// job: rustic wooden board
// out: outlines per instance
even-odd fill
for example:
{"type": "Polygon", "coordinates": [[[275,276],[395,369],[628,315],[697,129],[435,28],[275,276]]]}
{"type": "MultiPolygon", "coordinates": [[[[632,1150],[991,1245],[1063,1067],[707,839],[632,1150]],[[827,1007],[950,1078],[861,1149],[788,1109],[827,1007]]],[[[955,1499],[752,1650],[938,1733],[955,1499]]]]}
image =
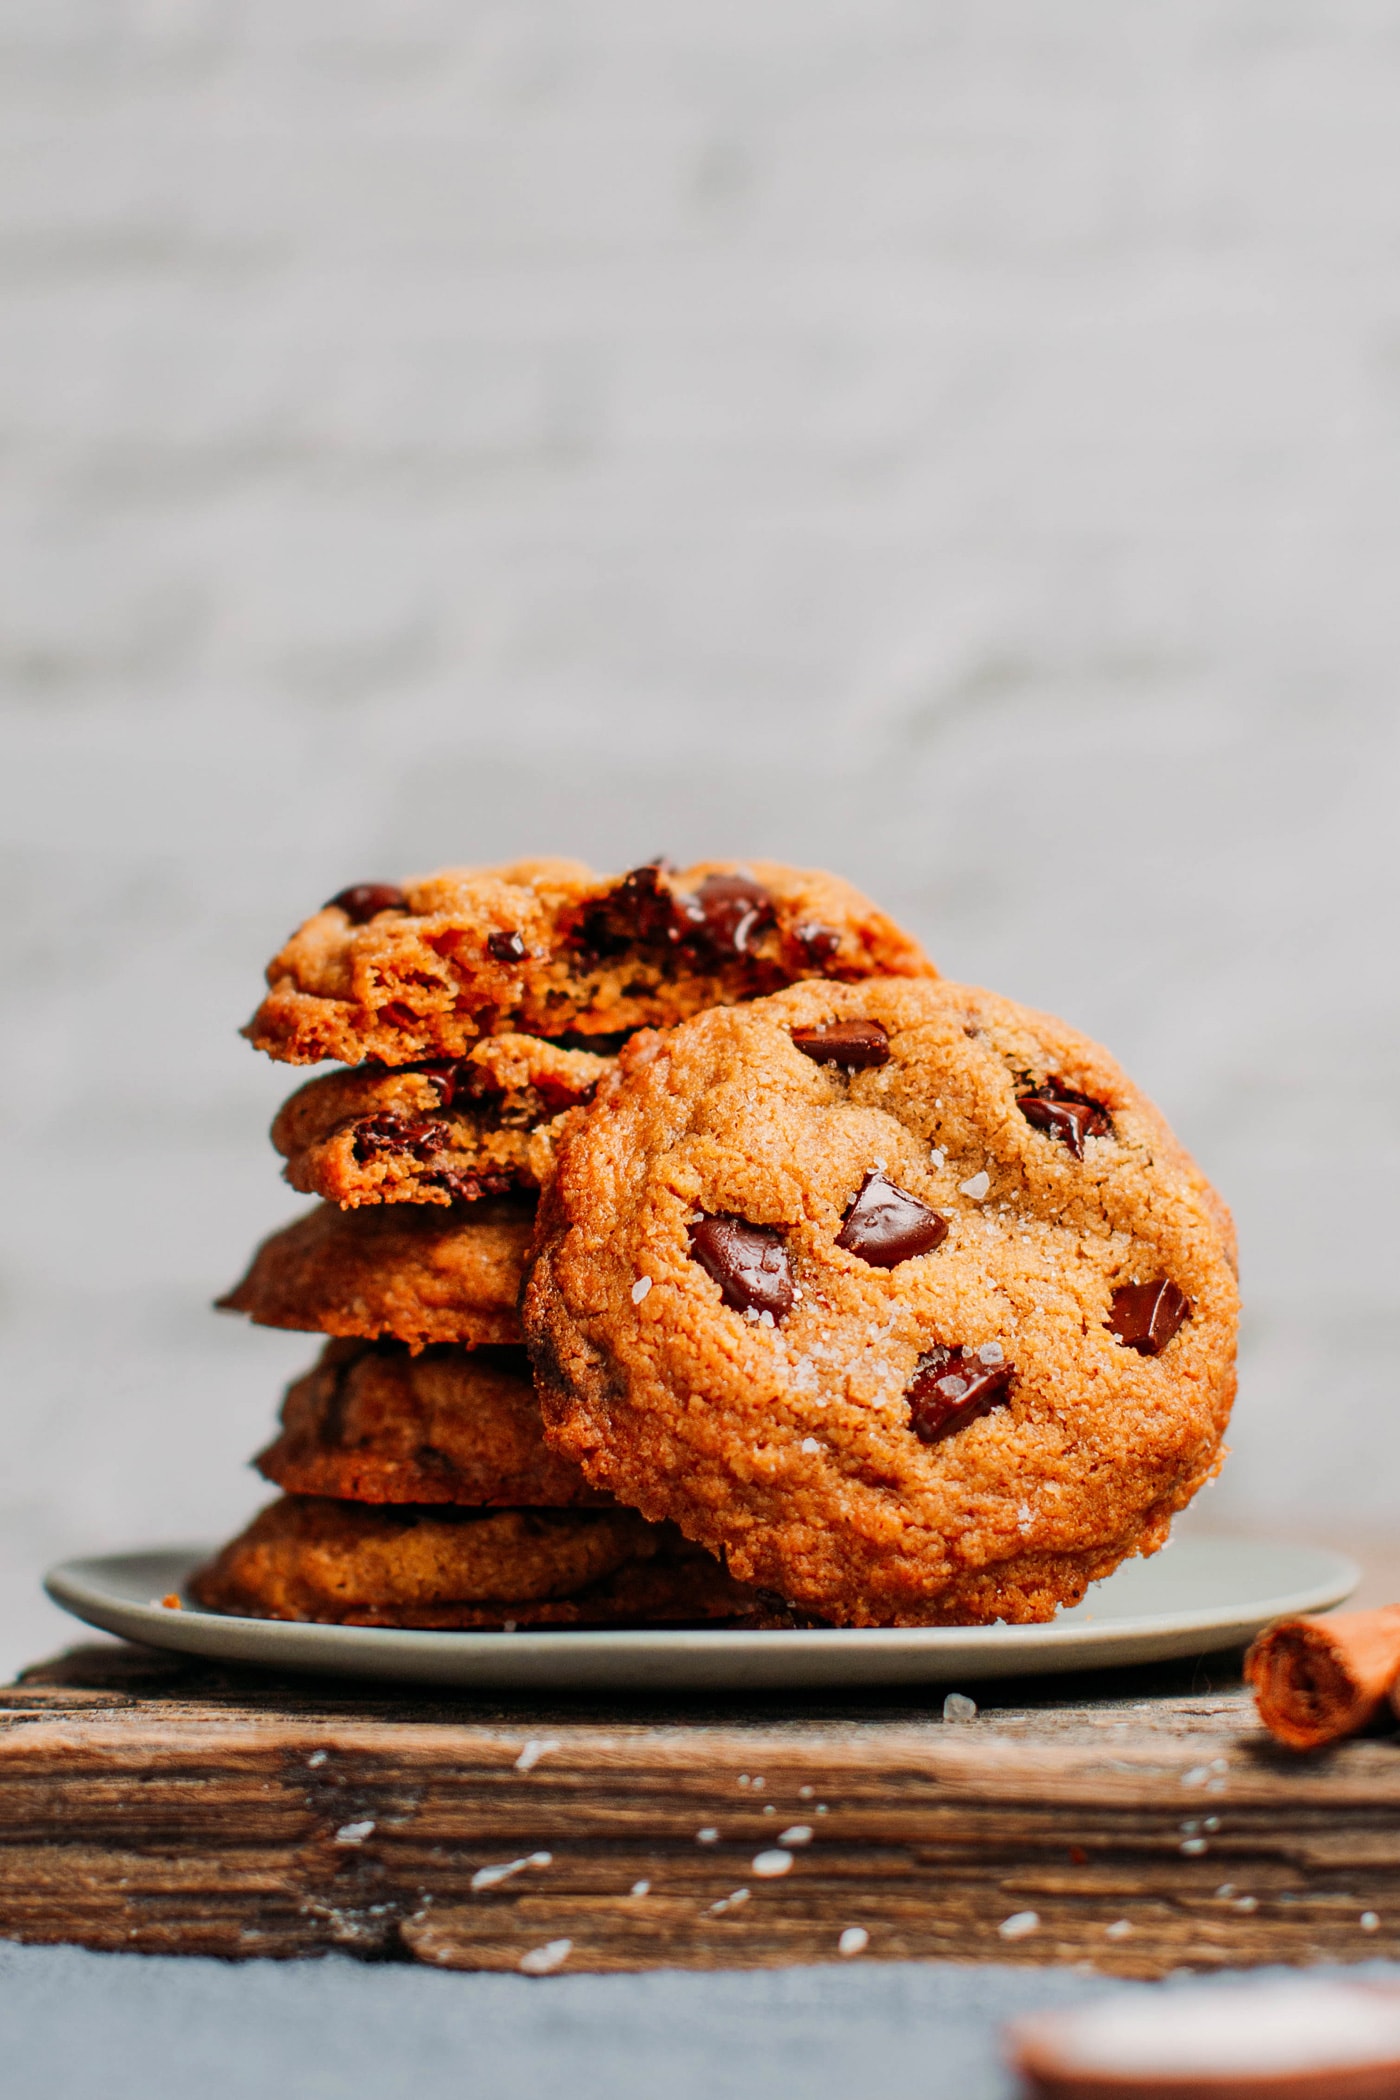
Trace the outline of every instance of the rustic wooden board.
{"type": "Polygon", "coordinates": [[[598,1970],[771,1965],[837,1959],[842,1932],[869,1935],[858,1958],[1080,1962],[1130,1976],[1253,1962],[1400,1957],[1400,1742],[1377,1736],[1304,1761],[1275,1749],[1255,1726],[1234,1659],[979,1689],[976,1720],[945,1725],[939,1699],[678,1701],[654,1708],[577,1698],[550,1709],[493,1699],[367,1693],[363,1687],[225,1672],[125,1648],[88,1649],[37,1669],[0,1695],[0,1934],[21,1940],[233,1956],[346,1952],[469,1968],[598,1970]],[[771,1877],[753,1862],[777,1849],[792,1863],[771,1877]],[[1009,1939],[998,1928],[1029,1911],[1035,1928],[1009,1939]],[[526,1861],[501,1878],[480,1871],[526,1861]]]}

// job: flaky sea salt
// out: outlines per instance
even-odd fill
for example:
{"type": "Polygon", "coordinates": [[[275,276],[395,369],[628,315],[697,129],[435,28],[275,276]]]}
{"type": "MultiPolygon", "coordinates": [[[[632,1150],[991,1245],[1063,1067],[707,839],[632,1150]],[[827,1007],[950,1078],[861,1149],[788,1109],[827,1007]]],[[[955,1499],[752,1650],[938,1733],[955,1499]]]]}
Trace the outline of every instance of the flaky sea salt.
{"type": "Polygon", "coordinates": [[[712,1826],[707,1826],[698,1830],[696,1834],[697,1842],[703,1844],[712,1844],[717,1842],[719,1837],[718,1829],[712,1826]]]}
{"type": "Polygon", "coordinates": [[[982,1363],[987,1365],[1000,1364],[1004,1359],[1004,1349],[999,1341],[991,1340],[979,1346],[976,1353],[982,1363]]]}
{"type": "Polygon", "coordinates": [[[842,1930],[837,1943],[839,1956],[849,1958],[864,1952],[869,1943],[869,1934],[866,1929],[859,1927],[850,1927],[842,1930]]]}
{"type": "Polygon", "coordinates": [[[541,1851],[507,1862],[485,1866],[477,1870],[471,1877],[470,1887],[475,1892],[496,1887],[529,1867],[542,1868],[552,1864],[552,1853],[541,1851]]]}
{"type": "Polygon", "coordinates": [[[514,1769],[522,1773],[527,1773],[533,1769],[540,1759],[561,1747],[560,1739],[552,1738],[532,1738],[527,1740],[515,1762],[514,1769]]]}
{"type": "Polygon", "coordinates": [[[652,1278],[643,1274],[634,1284],[631,1291],[631,1299],[634,1304],[640,1305],[652,1289],[652,1278]]]}
{"type": "Polygon", "coordinates": [[[779,1835],[779,1844],[786,1846],[801,1846],[810,1842],[814,1834],[811,1825],[796,1824],[784,1829],[779,1835]]]}
{"type": "Polygon", "coordinates": [[[808,1436],[802,1440],[800,1448],[804,1453],[813,1454],[819,1454],[823,1447],[816,1438],[808,1436]]]}
{"type": "Polygon", "coordinates": [[[977,1172],[959,1185],[959,1192],[976,1201],[983,1201],[989,1192],[990,1184],[990,1174],[984,1169],[977,1172]]]}
{"type": "Polygon", "coordinates": [[[978,1711],[975,1701],[966,1695],[954,1691],[945,1697],[942,1710],[944,1723],[964,1724],[976,1719],[978,1711]]]}
{"type": "Polygon", "coordinates": [[[942,1170],[946,1163],[946,1152],[940,1148],[932,1148],[930,1152],[930,1164],[936,1170],[942,1170]]]}
{"type": "Polygon", "coordinates": [[[340,1827],[335,1834],[335,1843],[344,1846],[358,1846],[375,1830],[375,1823],[371,1818],[360,1821],[348,1822],[340,1827]]]}
{"type": "Polygon", "coordinates": [[[518,1965],[520,1971],[528,1975],[545,1975],[555,1972],[565,1964],[572,1950],[572,1939],[561,1938],[530,1950],[522,1956],[518,1965]]]}
{"type": "Polygon", "coordinates": [[[635,1898],[642,1898],[650,1893],[651,1884],[649,1880],[644,1879],[636,1882],[631,1886],[630,1895],[635,1898]]]}
{"type": "Polygon", "coordinates": [[[785,1875],[791,1868],[794,1862],[792,1853],[786,1849],[772,1848],[760,1852],[751,1860],[751,1870],[760,1878],[775,1878],[785,1875]]]}
{"type": "Polygon", "coordinates": [[[1003,1920],[997,1928],[1000,1937],[1009,1941],[1014,1941],[1029,1936],[1039,1928],[1040,1920],[1036,1912],[1028,1910],[1015,1913],[1003,1920]]]}

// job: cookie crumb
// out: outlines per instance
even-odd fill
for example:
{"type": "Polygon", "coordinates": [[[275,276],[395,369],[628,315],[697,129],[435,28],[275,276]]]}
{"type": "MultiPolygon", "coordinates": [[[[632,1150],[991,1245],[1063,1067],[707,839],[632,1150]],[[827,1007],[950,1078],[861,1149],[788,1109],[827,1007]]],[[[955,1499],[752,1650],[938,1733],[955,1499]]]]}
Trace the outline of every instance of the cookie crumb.
{"type": "Polygon", "coordinates": [[[172,1591],[164,1596],[160,1601],[163,1608],[175,1610],[179,1610],[183,1608],[182,1600],[179,1594],[172,1591]]]}

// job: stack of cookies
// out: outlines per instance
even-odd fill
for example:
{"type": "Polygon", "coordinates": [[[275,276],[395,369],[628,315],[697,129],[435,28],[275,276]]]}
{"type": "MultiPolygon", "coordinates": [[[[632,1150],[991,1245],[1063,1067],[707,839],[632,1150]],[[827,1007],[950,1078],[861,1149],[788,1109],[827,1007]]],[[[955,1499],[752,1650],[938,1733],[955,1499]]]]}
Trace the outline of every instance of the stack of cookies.
{"type": "Polygon", "coordinates": [[[784,1598],[735,1579],[712,1544],[593,1479],[566,1447],[548,1442],[519,1312],[537,1204],[564,1131],[615,1078],[619,1048],[695,1017],[814,980],[932,979],[932,965],[894,924],[838,879],[779,867],[708,864],[678,872],[658,861],[611,879],[569,861],[538,861],[487,871],[449,871],[404,885],[364,884],[342,891],[298,930],[268,968],[269,991],[246,1032],[257,1047],[290,1064],[339,1064],[294,1092],[272,1126],[287,1180],[318,1205],[265,1243],[223,1305],[264,1324],[326,1335],[320,1359],[285,1395],[280,1434],[255,1463],[282,1494],[192,1585],[202,1605],[248,1615],[369,1625],[456,1628],[703,1622],[792,1623],[784,1598]]]}

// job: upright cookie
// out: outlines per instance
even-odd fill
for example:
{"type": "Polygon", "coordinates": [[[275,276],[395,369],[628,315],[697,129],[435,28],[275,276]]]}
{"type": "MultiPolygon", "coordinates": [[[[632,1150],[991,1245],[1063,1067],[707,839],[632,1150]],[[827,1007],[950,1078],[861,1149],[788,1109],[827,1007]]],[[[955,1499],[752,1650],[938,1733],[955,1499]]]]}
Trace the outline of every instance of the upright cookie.
{"type": "Polygon", "coordinates": [[[769,864],[701,863],[680,873],[653,862],[620,878],[598,876],[577,861],[543,860],[484,870],[450,870],[397,885],[359,884],[338,894],[292,936],[267,969],[269,991],[245,1032],[259,1049],[292,1063],[377,1061],[392,1066],[461,1055],[482,1037],[508,1032],[605,1039],[645,1025],[666,1025],[713,1004],[748,999],[810,976],[853,980],[888,971],[935,974],[916,943],[856,891],[835,876],[769,864]]]}
{"type": "Polygon", "coordinates": [[[559,1507],[593,1504],[601,1499],[571,1462],[546,1447],[529,1363],[521,1350],[471,1350],[439,1345],[413,1356],[401,1342],[330,1341],[316,1366],[291,1386],[283,1403],[281,1435],[255,1462],[265,1477],[286,1492],[376,1503],[559,1507]]]}
{"type": "Polygon", "coordinates": [[[982,991],[927,979],[802,986],[631,1042],[591,1107],[570,1116],[537,1223],[524,1316],[550,1440],[597,1485],[725,1555],[731,1573],[843,1624],[909,1624],[1044,1620],[1129,1554],[1159,1547],[1173,1515],[1217,1468],[1233,1393],[1237,1299],[1227,1212],[1156,1111],[1103,1051],[1059,1022],[982,991]]]}
{"type": "Polygon", "coordinates": [[[443,1209],[405,1205],[344,1210],[324,1203],[263,1241],[242,1281],[217,1302],[220,1308],[244,1313],[258,1324],[369,1339],[387,1335],[417,1348],[446,1341],[470,1347],[518,1343],[522,1336],[516,1309],[531,1226],[529,1205],[505,1200],[443,1209]]]}
{"type": "Polygon", "coordinates": [[[273,1122],[271,1140],[287,1161],[284,1176],[296,1189],[348,1207],[380,1203],[447,1204],[537,1189],[550,1164],[552,1124],[563,1110],[589,1099],[612,1060],[529,1036],[510,1034],[485,1039],[460,1060],[399,1069],[371,1065],[312,1079],[288,1099],[273,1122]]]}

